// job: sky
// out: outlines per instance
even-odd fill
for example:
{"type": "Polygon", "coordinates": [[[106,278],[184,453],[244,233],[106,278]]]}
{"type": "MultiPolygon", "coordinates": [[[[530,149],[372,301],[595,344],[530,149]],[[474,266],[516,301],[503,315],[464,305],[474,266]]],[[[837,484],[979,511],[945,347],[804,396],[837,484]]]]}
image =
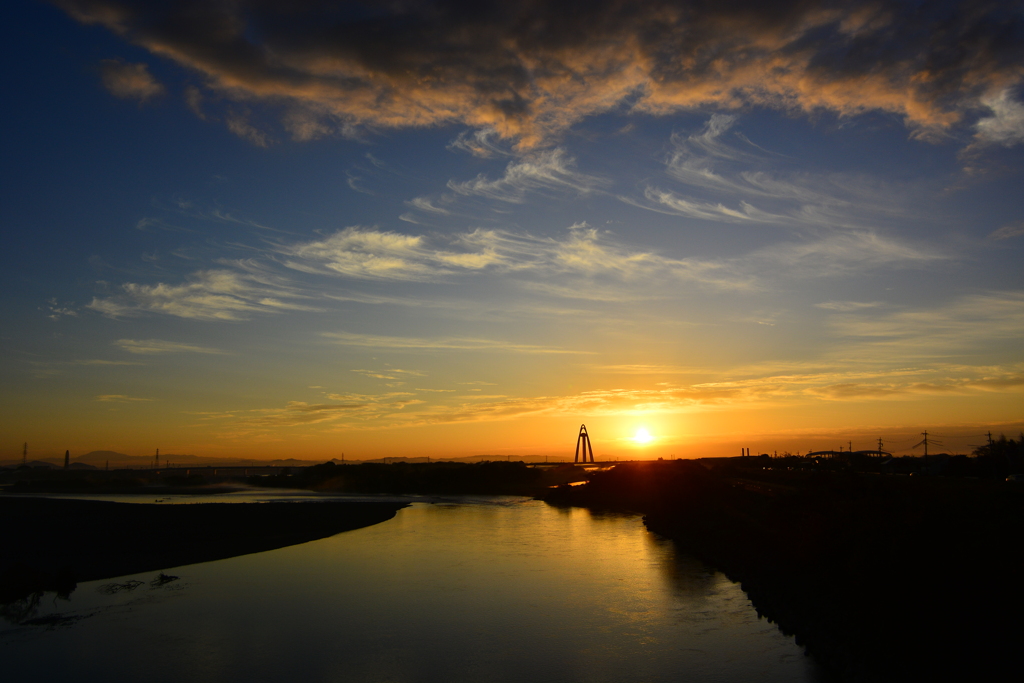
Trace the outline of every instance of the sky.
{"type": "Polygon", "coordinates": [[[467,2],[447,1],[363,2],[17,0],[3,26],[0,222],[3,229],[0,352],[0,459],[19,457],[26,441],[32,457],[102,450],[225,457],[310,459],[537,454],[572,458],[580,423],[588,426],[596,458],[694,457],[849,447],[910,453],[926,429],[952,452],[969,452],[990,431],[1015,436],[1024,426],[1024,6],[1019,2],[467,2]]]}

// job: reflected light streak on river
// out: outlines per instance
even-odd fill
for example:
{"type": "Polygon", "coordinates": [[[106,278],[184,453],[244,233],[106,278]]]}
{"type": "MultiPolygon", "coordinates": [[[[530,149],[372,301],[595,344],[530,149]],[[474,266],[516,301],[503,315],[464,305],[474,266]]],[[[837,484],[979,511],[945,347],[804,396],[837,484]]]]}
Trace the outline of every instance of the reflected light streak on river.
{"type": "Polygon", "coordinates": [[[0,652],[11,680],[198,681],[509,681],[813,681],[816,677],[812,661],[773,625],[759,619],[740,588],[645,530],[638,516],[591,513],[582,509],[560,509],[518,497],[416,503],[385,523],[297,546],[167,571],[181,578],[159,587],[150,584],[156,573],[133,577],[144,582],[133,590],[111,591],[111,584],[127,585],[127,578],[81,584],[68,601],[42,600],[36,625],[6,625],[0,637],[0,652]]]}

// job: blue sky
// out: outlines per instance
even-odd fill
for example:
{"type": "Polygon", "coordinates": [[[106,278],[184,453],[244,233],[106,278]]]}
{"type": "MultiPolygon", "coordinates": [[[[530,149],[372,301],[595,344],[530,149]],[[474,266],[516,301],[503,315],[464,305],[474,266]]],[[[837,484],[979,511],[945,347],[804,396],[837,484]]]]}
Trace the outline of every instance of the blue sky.
{"type": "Polygon", "coordinates": [[[349,4],[340,12],[305,6],[69,2],[25,3],[3,30],[6,54],[2,200],[3,249],[3,454],[14,458],[25,440],[44,453],[102,449],[274,457],[560,453],[572,448],[579,422],[587,422],[597,449],[624,456],[730,454],[739,448],[804,450],[884,437],[908,446],[925,427],[949,434],[949,447],[965,451],[986,430],[1016,432],[1022,424],[1024,297],[1020,260],[1024,239],[1021,5],[866,3],[840,11],[816,3],[796,4],[771,16],[743,4],[654,3],[640,11],[618,3],[595,3],[571,19],[545,7],[513,3],[470,11],[457,3],[349,4]],[[641,426],[656,438],[644,446],[632,438],[641,426]]]}

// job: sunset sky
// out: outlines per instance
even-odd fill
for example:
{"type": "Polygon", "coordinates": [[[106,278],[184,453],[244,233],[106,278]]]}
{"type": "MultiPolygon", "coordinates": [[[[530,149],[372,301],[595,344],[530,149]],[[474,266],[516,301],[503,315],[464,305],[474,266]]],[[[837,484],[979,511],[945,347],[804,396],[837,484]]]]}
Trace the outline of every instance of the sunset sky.
{"type": "Polygon", "coordinates": [[[302,459],[539,454],[572,458],[578,426],[586,422],[597,458],[717,455],[875,445],[907,454],[925,429],[940,435],[950,451],[968,452],[988,430],[1014,437],[1024,425],[1024,14],[1020,2],[765,3],[761,2],[155,2],[68,0],[52,4],[17,0],[3,25],[2,276],[0,459],[48,456],[97,450],[302,459]]]}

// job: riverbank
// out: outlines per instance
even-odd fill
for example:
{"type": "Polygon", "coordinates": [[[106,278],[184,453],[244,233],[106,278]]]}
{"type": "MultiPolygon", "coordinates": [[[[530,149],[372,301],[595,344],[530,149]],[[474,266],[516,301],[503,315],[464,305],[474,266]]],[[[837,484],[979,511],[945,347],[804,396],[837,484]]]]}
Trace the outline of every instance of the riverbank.
{"type": "Polygon", "coordinates": [[[1003,667],[1016,667],[1024,607],[1020,584],[1024,562],[1021,546],[1024,529],[1024,489],[1008,482],[778,471],[738,467],[728,462],[713,467],[688,460],[622,466],[594,476],[588,485],[557,489],[545,498],[551,503],[636,510],[645,514],[647,528],[669,538],[740,583],[760,613],[797,638],[816,659],[842,679],[853,681],[899,681],[929,676],[988,680],[1003,667]]]}
{"type": "Polygon", "coordinates": [[[0,473],[0,489],[13,493],[76,493],[97,494],[142,493],[155,495],[178,494],[189,491],[224,492],[240,486],[267,488],[301,489],[335,493],[434,494],[452,495],[469,494],[536,496],[549,486],[585,479],[585,471],[570,464],[542,468],[524,463],[503,461],[411,463],[401,461],[394,463],[362,463],[342,465],[331,462],[300,468],[198,468],[163,470],[112,470],[78,471],[21,468],[0,473]]]}
{"type": "Polygon", "coordinates": [[[71,592],[77,583],[222,559],[303,543],[386,521],[407,504],[390,502],[342,502],[336,501],[168,505],[0,496],[0,604],[42,591],[71,592]]]}

